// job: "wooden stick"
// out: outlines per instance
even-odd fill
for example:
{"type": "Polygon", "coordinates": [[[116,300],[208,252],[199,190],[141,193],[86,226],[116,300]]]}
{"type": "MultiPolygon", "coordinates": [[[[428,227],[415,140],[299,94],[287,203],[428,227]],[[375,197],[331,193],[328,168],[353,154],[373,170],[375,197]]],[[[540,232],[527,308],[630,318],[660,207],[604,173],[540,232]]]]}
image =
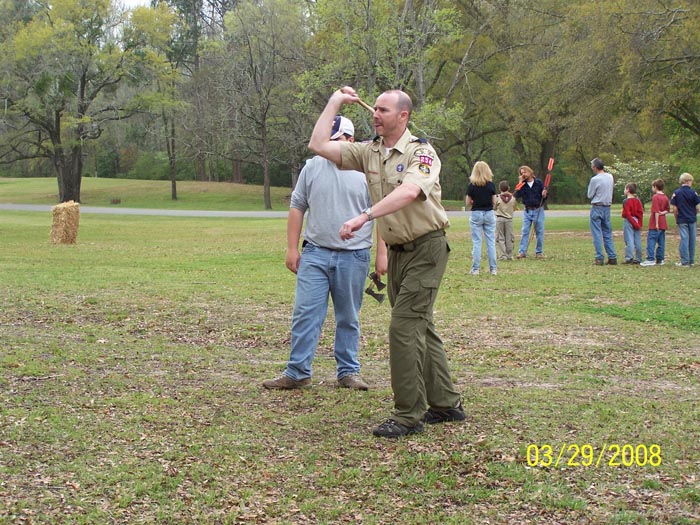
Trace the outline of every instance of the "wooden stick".
{"type": "Polygon", "coordinates": [[[368,104],[362,100],[358,98],[358,103],[363,107],[372,113],[374,113],[375,110],[368,104]]]}

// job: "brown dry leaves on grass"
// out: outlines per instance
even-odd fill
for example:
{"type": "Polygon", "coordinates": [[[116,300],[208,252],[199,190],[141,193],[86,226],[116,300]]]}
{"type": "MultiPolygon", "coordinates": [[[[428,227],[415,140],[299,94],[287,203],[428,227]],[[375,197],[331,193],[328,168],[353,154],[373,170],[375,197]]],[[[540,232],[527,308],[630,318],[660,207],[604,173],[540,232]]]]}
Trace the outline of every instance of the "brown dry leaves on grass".
{"type": "MultiPolygon", "coordinates": [[[[522,448],[530,443],[557,445],[585,438],[598,447],[617,422],[612,415],[600,430],[580,428],[577,415],[590,425],[597,418],[579,412],[578,403],[626,409],[620,397],[656,400],[658,413],[649,413],[643,425],[654,431],[663,423],[662,410],[677,399],[697,399],[697,370],[679,368],[673,357],[688,351],[677,341],[653,341],[641,349],[634,338],[606,325],[592,326],[582,321],[548,326],[490,315],[437,317],[470,418],[465,424],[428,428],[421,436],[396,442],[374,440],[370,428],[387,415],[391,406],[386,349],[387,310],[368,304],[363,311],[363,372],[374,388],[365,394],[333,389],[332,337],[323,335],[316,362],[316,386],[311,391],[284,393],[261,391],[259,382],[282,371],[288,350],[289,305],[192,302],[186,311],[175,303],[105,305],[79,301],[61,305],[10,305],[3,311],[0,335],[9,347],[2,359],[0,441],[3,473],[0,489],[0,523],[76,523],[88,516],[110,523],[422,523],[452,521],[459,523],[603,523],[625,510],[634,522],[692,521],[698,513],[693,497],[679,498],[683,491],[699,490],[692,460],[676,451],[677,463],[661,470],[612,468],[538,468],[527,465],[522,448]],[[31,360],[42,364],[31,373],[31,360]]],[[[619,434],[620,440],[647,439],[642,432],[619,434]]],[[[683,437],[688,435],[687,421],[671,420],[683,437]]],[[[619,418],[621,428],[631,423],[619,418]]]]}

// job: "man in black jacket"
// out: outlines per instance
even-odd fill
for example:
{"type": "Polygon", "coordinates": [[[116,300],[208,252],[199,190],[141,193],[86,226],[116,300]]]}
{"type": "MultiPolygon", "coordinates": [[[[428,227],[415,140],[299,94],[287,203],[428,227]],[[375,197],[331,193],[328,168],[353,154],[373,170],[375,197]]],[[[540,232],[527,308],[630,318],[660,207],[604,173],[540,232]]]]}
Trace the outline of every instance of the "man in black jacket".
{"type": "Polygon", "coordinates": [[[535,255],[537,259],[543,257],[544,225],[544,211],[542,208],[547,197],[547,192],[542,181],[536,178],[532,169],[526,165],[519,168],[519,182],[515,190],[514,195],[516,199],[520,199],[524,208],[520,243],[517,258],[521,259],[526,257],[528,248],[531,229],[534,223],[536,241],[535,255]]]}

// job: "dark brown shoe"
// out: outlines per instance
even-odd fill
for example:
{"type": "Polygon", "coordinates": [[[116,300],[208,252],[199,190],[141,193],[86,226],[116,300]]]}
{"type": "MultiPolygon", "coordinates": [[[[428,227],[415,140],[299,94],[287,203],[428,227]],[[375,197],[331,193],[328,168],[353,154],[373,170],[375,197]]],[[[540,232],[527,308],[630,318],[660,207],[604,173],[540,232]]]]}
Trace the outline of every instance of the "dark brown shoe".
{"type": "Polygon", "coordinates": [[[373,430],[374,436],[386,438],[397,438],[412,434],[423,432],[424,426],[422,421],[417,422],[415,426],[409,427],[399,423],[390,419],[388,419],[373,430]]]}
{"type": "Polygon", "coordinates": [[[453,408],[429,408],[425,413],[423,419],[424,422],[430,424],[435,424],[456,421],[463,421],[466,417],[461,401],[453,408]]]}
{"type": "Polygon", "coordinates": [[[337,384],[339,387],[365,391],[369,389],[369,385],[361,378],[359,374],[350,374],[338,379],[337,384]]]}
{"type": "Polygon", "coordinates": [[[285,375],[283,375],[278,378],[264,381],[263,383],[263,387],[269,389],[289,390],[296,389],[307,388],[311,386],[311,378],[307,378],[297,381],[285,375]]]}

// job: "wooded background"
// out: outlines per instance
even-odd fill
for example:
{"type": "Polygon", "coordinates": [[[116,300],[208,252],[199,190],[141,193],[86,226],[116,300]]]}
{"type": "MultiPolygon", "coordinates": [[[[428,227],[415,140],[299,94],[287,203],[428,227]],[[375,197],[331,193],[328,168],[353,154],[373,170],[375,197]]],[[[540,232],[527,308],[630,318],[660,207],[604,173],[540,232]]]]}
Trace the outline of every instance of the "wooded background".
{"type": "MultiPolygon", "coordinates": [[[[516,181],[518,165],[528,164],[541,176],[550,156],[556,159],[550,200],[559,203],[584,202],[591,157],[602,156],[620,183],[636,180],[644,189],[653,178],[663,177],[672,188],[683,170],[699,175],[700,106],[697,86],[700,80],[700,3],[689,0],[488,0],[166,0],[130,10],[109,0],[0,0],[0,100],[0,174],[7,176],[57,176],[59,201],[79,200],[82,176],[171,180],[172,199],[177,199],[177,180],[232,181],[263,185],[265,208],[270,208],[270,186],[292,186],[309,153],[306,146],[314,121],[333,90],[351,84],[370,105],[382,91],[395,87],[409,92],[415,103],[411,132],[432,141],[443,161],[442,181],[444,198],[461,199],[471,167],[479,159],[491,164],[496,180],[516,181]]],[[[361,140],[373,137],[371,114],[358,106],[344,108],[361,140]]]]}

